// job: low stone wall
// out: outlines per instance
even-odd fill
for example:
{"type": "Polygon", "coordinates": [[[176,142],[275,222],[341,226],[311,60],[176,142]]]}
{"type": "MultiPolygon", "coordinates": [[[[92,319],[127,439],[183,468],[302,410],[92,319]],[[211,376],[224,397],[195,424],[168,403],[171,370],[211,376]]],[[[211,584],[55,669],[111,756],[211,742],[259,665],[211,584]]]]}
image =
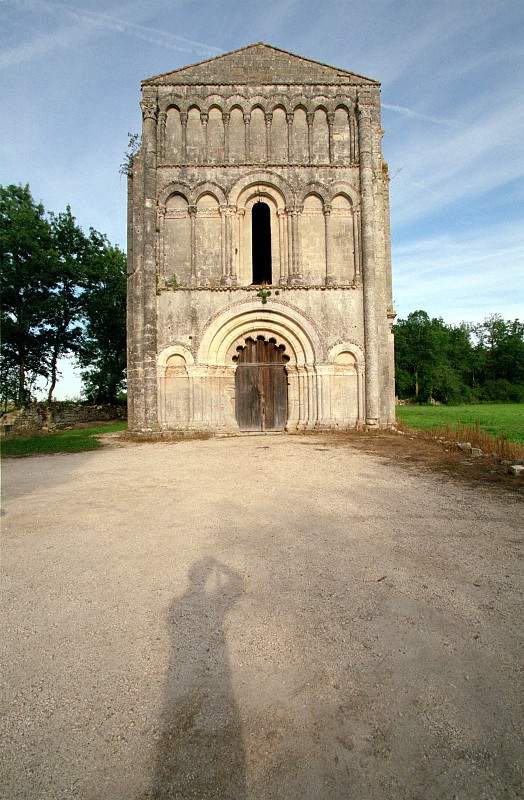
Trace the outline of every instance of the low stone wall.
{"type": "Polygon", "coordinates": [[[125,405],[94,405],[64,401],[51,403],[50,409],[43,403],[33,403],[21,409],[2,414],[0,421],[0,435],[28,435],[54,429],[63,429],[84,423],[108,421],[127,418],[127,410],[125,405]]]}

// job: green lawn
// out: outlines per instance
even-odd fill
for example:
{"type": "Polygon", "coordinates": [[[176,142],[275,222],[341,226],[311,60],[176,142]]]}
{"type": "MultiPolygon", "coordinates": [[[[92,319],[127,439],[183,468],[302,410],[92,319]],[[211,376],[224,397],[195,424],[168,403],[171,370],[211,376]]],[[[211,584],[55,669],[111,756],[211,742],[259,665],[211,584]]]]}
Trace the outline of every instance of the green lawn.
{"type": "Polygon", "coordinates": [[[54,433],[28,437],[15,437],[3,440],[1,444],[2,456],[21,456],[50,453],[69,453],[97,449],[103,445],[94,437],[99,434],[125,430],[128,422],[122,421],[109,423],[102,423],[88,427],[61,431],[54,433]]]}
{"type": "Polygon", "coordinates": [[[446,406],[422,406],[416,405],[396,406],[397,420],[414,429],[427,430],[432,428],[460,423],[468,425],[474,425],[478,422],[481,428],[488,433],[498,437],[505,435],[509,440],[524,444],[524,403],[512,404],[489,404],[446,406]]]}

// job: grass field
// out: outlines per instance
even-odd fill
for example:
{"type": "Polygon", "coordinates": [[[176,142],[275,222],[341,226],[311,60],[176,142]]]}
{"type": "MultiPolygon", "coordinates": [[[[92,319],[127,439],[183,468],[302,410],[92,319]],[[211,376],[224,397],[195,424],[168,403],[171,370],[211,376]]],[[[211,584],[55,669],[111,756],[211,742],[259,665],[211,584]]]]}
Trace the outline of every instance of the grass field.
{"type": "Polygon", "coordinates": [[[448,406],[416,405],[396,406],[397,420],[410,428],[422,430],[429,430],[449,425],[453,427],[460,425],[479,425],[482,430],[496,437],[507,437],[508,440],[524,444],[524,403],[516,404],[487,404],[448,406]]]}
{"type": "Polygon", "coordinates": [[[3,440],[1,444],[2,456],[22,456],[51,453],[70,453],[96,449],[103,446],[95,437],[100,434],[121,431],[127,429],[127,422],[102,423],[89,427],[64,430],[54,433],[28,437],[15,437],[3,440]]]}

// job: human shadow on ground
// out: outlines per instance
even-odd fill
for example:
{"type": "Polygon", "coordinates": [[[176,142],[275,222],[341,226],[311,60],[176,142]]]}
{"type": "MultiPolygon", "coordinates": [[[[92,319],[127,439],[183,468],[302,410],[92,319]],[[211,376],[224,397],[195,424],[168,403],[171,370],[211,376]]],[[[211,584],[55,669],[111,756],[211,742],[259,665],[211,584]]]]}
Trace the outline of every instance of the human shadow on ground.
{"type": "Polygon", "coordinates": [[[168,617],[169,632],[171,641],[162,718],[162,731],[157,747],[155,770],[151,789],[147,796],[155,800],[174,800],[220,798],[224,800],[242,800],[246,797],[245,774],[245,760],[240,716],[233,692],[230,664],[224,626],[227,615],[244,591],[242,577],[232,569],[212,558],[205,558],[193,563],[188,574],[189,584],[184,594],[173,601],[168,617]]]}

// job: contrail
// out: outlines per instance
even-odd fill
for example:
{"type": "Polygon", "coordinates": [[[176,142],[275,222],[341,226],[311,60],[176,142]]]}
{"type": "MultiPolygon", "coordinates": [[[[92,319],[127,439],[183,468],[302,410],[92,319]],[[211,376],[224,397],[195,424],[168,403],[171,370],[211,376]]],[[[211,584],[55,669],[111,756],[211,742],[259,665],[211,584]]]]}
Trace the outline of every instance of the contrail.
{"type": "Polygon", "coordinates": [[[463,123],[458,121],[422,114],[408,107],[392,104],[382,103],[382,108],[398,112],[399,113],[410,118],[418,119],[454,128],[461,128],[468,127],[463,123]]]}
{"type": "MultiPolygon", "coordinates": [[[[129,35],[141,40],[181,52],[205,56],[220,55],[224,50],[211,45],[151,27],[138,24],[107,14],[74,8],[64,3],[41,0],[10,0],[16,5],[35,11],[39,10],[55,15],[66,16],[94,30],[98,29],[112,31],[129,35]]],[[[58,47],[66,47],[76,42],[79,31],[54,31],[49,34],[42,34],[29,41],[0,54],[0,65],[5,67],[15,65],[42,55],[58,47]]],[[[0,4],[4,5],[7,0],[0,0],[0,4]]]]}

